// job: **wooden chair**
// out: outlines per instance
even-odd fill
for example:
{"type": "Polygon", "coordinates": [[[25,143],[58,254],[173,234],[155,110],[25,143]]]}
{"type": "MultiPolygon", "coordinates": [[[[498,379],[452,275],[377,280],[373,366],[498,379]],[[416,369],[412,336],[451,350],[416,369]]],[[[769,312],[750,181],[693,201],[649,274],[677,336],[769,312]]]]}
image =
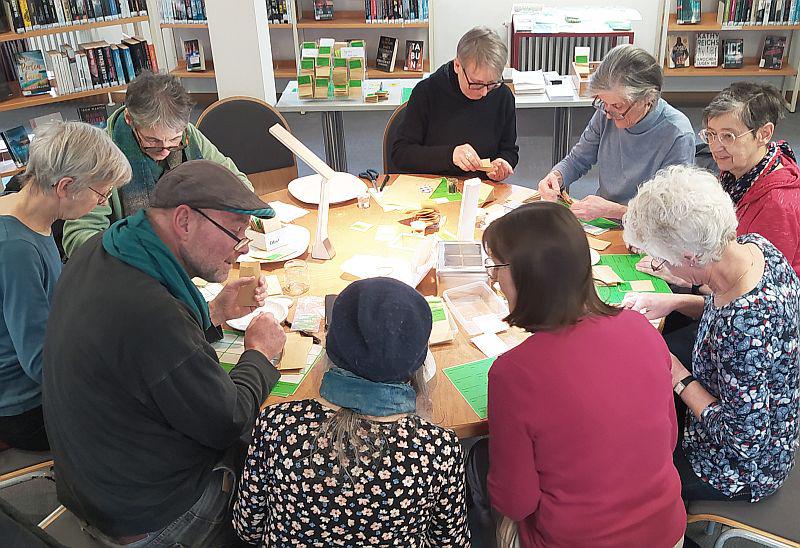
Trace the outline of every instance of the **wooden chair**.
{"type": "Polygon", "coordinates": [[[298,177],[297,164],[294,154],[273,137],[267,129],[278,122],[288,130],[290,129],[285,119],[275,108],[263,101],[254,98],[237,96],[217,101],[206,108],[199,117],[196,127],[225,155],[231,158],[239,169],[248,176],[258,195],[285,188],[290,181],[298,177]]]}
{"type": "Polygon", "coordinates": [[[397,167],[391,162],[391,150],[398,137],[399,129],[405,117],[405,109],[408,103],[404,103],[395,109],[387,122],[383,138],[383,173],[398,173],[397,167]]]}
{"type": "Polygon", "coordinates": [[[0,452],[0,489],[38,478],[44,478],[53,479],[53,464],[52,455],[46,451],[42,452],[26,451],[12,448],[0,452]]]}
{"type": "MultiPolygon", "coordinates": [[[[729,539],[738,537],[747,539],[766,546],[786,548],[787,547],[800,548],[800,518],[797,513],[800,508],[800,471],[797,464],[780,489],[773,495],[756,503],[715,501],[694,501],[689,503],[687,510],[687,522],[707,521],[729,527],[722,532],[715,543],[714,548],[722,548],[729,539]]],[[[800,450],[795,456],[800,458],[800,450]]]]}
{"type": "Polygon", "coordinates": [[[41,522],[38,526],[50,537],[62,545],[74,548],[106,548],[106,545],[99,541],[83,530],[83,527],[79,519],[62,505],[41,522]]]}

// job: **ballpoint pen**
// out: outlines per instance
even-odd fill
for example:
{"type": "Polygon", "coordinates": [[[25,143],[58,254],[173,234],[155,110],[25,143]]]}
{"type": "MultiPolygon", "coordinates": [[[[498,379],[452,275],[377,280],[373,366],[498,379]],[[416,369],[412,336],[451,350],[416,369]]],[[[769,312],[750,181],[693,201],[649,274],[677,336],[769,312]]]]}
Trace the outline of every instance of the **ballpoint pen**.
{"type": "Polygon", "coordinates": [[[379,192],[382,192],[384,188],[390,177],[387,173],[384,178],[380,187],[379,192]]]}

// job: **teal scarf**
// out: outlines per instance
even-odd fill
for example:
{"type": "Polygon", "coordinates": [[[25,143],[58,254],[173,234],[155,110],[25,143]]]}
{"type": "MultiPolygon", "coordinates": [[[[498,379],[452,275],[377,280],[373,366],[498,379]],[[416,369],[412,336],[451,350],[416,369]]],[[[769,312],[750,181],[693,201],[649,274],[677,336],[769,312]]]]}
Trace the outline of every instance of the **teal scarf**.
{"type": "Polygon", "coordinates": [[[416,409],[416,392],[409,384],[397,382],[376,382],[368,380],[342,368],[333,367],[324,373],[319,392],[321,397],[338,406],[350,409],[362,415],[378,416],[383,417],[403,413],[414,413],[416,409]]]}
{"type": "Polygon", "coordinates": [[[134,215],[122,219],[109,227],[103,235],[103,247],[111,255],[157,280],[176,298],[184,303],[205,331],[211,326],[209,309],[205,299],[192,282],[188,274],[172,253],[158,236],[147,218],[144,209],[134,215]]]}

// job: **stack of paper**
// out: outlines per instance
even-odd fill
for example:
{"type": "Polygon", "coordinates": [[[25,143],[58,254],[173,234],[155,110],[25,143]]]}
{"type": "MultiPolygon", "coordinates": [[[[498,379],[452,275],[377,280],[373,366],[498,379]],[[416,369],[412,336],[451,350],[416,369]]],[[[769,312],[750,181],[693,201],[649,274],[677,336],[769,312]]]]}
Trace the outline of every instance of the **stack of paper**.
{"type": "Polygon", "coordinates": [[[526,95],[541,94],[545,92],[546,84],[542,70],[530,71],[522,71],[512,70],[512,79],[515,94],[522,95],[526,95]]]}
{"type": "Polygon", "coordinates": [[[558,85],[546,85],[546,91],[547,95],[550,100],[566,100],[573,99],[575,95],[573,86],[569,83],[566,83],[558,85]]]}

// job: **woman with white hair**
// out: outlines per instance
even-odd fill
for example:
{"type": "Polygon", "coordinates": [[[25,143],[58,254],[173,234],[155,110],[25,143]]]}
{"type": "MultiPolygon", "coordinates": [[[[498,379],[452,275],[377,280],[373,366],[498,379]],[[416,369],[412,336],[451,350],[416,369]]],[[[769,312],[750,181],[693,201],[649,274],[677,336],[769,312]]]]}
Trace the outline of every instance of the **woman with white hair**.
{"type": "Polygon", "coordinates": [[[737,220],[732,200],[711,173],[690,166],[674,166],[660,172],[640,188],[623,219],[625,242],[653,256],[653,270],[667,265],[670,271],[693,284],[709,286],[711,294],[705,297],[688,294],[629,294],[623,306],[642,312],[649,318],[661,318],[676,310],[700,321],[690,371],[673,356],[672,375],[674,391],[688,407],[683,443],[675,452],[675,463],[681,475],[684,500],[742,500],[754,502],[775,492],[783,484],[793,465],[798,438],[800,306],[800,281],[783,255],[761,235],[747,234],[736,237],[737,220]]]}
{"type": "Polygon", "coordinates": [[[62,267],[60,256],[51,232],[51,225],[55,220],[80,218],[97,205],[106,203],[113,189],[126,183],[130,179],[131,169],[123,154],[103,131],[87,124],[76,122],[60,122],[50,125],[33,140],[21,190],[0,198],[0,366],[0,443],[27,450],[47,450],[49,445],[45,431],[41,405],[42,355],[46,323],[55,286],[62,267]]]}
{"type": "Polygon", "coordinates": [[[586,220],[602,217],[621,219],[626,209],[625,204],[634,196],[639,185],[653,176],[658,170],[668,166],[694,163],[695,143],[692,126],[685,115],[668,104],[661,96],[663,77],[661,67],[654,57],[640,48],[627,44],[614,47],[591,76],[589,90],[594,97],[593,107],[597,110],[577,143],[566,157],[553,168],[539,183],[538,189],[543,199],[553,201],[557,199],[561,190],[582,177],[597,163],[599,171],[599,188],[596,195],[590,195],[573,203],[571,209],[578,218],[586,220]]]}
{"type": "Polygon", "coordinates": [[[508,57],[507,46],[497,33],[486,27],[475,27],[459,39],[455,58],[415,86],[407,105],[398,138],[392,147],[390,164],[395,171],[403,173],[432,173],[446,175],[482,175],[481,159],[491,159],[491,167],[485,176],[494,181],[503,181],[512,174],[519,158],[516,142],[516,113],[514,96],[508,87],[502,85],[502,72],[508,57]]]}

